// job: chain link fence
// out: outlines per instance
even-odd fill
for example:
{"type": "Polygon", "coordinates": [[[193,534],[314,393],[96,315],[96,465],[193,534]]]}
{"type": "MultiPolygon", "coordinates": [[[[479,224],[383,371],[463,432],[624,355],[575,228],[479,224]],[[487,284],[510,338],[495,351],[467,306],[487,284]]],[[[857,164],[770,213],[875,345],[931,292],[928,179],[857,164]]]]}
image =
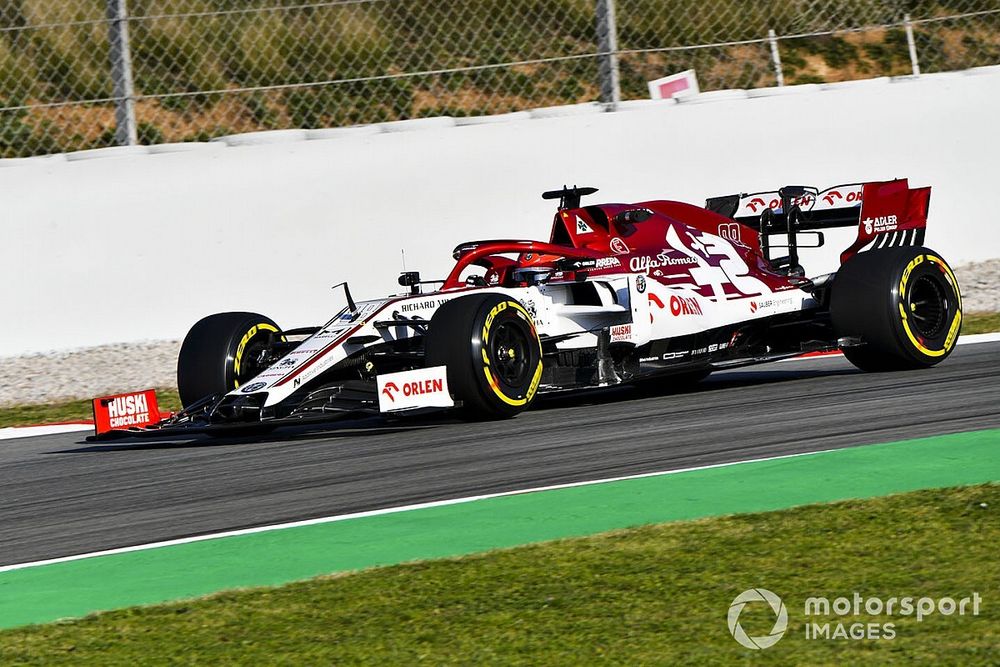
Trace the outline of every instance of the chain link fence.
{"type": "Polygon", "coordinates": [[[264,129],[342,126],[439,115],[480,115],[588,101],[646,98],[648,80],[694,68],[703,90],[771,86],[778,82],[768,34],[774,30],[785,84],[834,81],[913,72],[904,21],[909,14],[919,71],[926,73],[1000,63],[1000,0],[658,0],[71,0],[0,0],[0,156],[26,156],[136,142],[143,144],[203,140],[222,135],[264,129]]]}

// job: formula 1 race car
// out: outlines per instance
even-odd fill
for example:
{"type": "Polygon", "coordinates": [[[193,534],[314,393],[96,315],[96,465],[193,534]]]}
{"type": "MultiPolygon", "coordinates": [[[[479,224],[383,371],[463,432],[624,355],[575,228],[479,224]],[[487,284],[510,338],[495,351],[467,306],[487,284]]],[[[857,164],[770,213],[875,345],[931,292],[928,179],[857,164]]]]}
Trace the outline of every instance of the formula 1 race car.
{"type": "Polygon", "coordinates": [[[461,243],[452,251],[456,264],[444,281],[423,281],[416,272],[403,273],[398,281],[409,293],[355,303],[344,284],[346,306],[323,325],[287,330],[263,315],[238,311],[211,315],[196,323],[183,342],[178,361],[178,387],[184,410],[140,429],[118,418],[128,433],[203,430],[216,433],[338,417],[452,408],[471,418],[509,418],[530,407],[538,395],[649,380],[672,386],[697,381],[716,370],[766,362],[813,352],[840,350],[856,366],[867,371],[917,369],[941,362],[954,349],[962,320],[960,289],[952,270],[938,254],[922,246],[931,188],[910,188],[905,179],[816,189],[791,185],[775,191],[711,198],[704,207],[660,200],[628,204],[581,205],[581,198],[596,193],[596,188],[565,188],[542,195],[560,201],[548,241],[492,240],[461,243]],[[799,261],[799,249],[824,244],[823,229],[857,227],[857,240],[842,253],[837,272],[807,278],[799,261]],[[424,285],[439,283],[441,288],[425,292],[424,285]]]}

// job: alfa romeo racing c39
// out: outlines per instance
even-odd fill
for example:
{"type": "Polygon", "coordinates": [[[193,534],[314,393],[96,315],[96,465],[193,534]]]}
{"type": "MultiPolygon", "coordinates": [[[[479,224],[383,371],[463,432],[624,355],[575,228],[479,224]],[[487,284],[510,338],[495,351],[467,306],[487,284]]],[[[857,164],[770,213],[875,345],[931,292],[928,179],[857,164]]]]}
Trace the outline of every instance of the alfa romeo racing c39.
{"type": "Polygon", "coordinates": [[[130,433],[205,430],[212,433],[369,414],[399,414],[430,410],[456,410],[470,419],[509,418],[529,408],[539,395],[646,381],[669,387],[698,381],[712,372],[816,352],[842,350],[847,359],[865,372],[916,369],[938,364],[954,349],[963,317],[959,284],[943,257],[923,245],[931,188],[910,188],[906,179],[839,186],[823,190],[793,185],[773,191],[710,198],[704,206],[664,200],[588,205],[581,201],[597,189],[572,187],[543,194],[559,203],[547,241],[506,239],[463,242],[453,249],[455,265],[442,281],[425,281],[415,272],[400,275],[403,294],[355,302],[345,284],[345,307],[320,325],[286,330],[265,315],[243,312],[212,314],[196,323],[185,338],[179,355],[177,380],[183,411],[130,433]],[[841,253],[839,270],[808,277],[799,261],[800,248],[824,245],[826,229],[856,227],[857,239],[841,253]]]}

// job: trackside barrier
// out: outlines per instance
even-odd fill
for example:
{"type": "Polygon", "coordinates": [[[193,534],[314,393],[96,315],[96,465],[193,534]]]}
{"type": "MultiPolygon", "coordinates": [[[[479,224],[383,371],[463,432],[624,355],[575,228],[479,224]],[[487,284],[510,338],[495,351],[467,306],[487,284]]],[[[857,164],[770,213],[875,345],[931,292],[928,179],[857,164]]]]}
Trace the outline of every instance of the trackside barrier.
{"type": "MultiPolygon", "coordinates": [[[[0,356],[134,340],[178,338],[202,315],[223,310],[259,310],[287,326],[315,323],[340,307],[339,296],[328,287],[346,278],[358,299],[399,291],[395,276],[403,267],[421,270],[426,278],[446,275],[456,243],[477,238],[546,238],[554,208],[539,193],[565,184],[598,185],[602,201],[635,201],[657,197],[703,203],[706,196],[762,190],[781,183],[821,186],[906,176],[914,186],[933,185],[927,241],[954,264],[1000,256],[1000,227],[993,219],[1000,135],[994,128],[1000,103],[1000,71],[982,68],[965,72],[781,89],[780,94],[731,97],[715,93],[674,104],[623,105],[619,113],[596,113],[588,106],[523,114],[472,125],[441,120],[397,126],[300,131],[226,138],[213,144],[139,147],[0,162],[0,198],[4,203],[0,229],[0,297],[6,326],[0,327],[0,356]]],[[[802,256],[813,274],[836,268],[835,256],[852,240],[829,233],[826,248],[802,256]]]]}

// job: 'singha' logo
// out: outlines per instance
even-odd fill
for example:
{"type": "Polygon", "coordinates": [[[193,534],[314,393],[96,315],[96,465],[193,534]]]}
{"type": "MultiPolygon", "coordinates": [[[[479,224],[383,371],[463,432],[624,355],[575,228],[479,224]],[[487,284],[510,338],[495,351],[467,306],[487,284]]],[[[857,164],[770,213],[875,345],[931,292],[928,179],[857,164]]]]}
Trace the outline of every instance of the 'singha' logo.
{"type": "Polygon", "coordinates": [[[734,639],[743,646],[751,650],[765,649],[777,643],[785,633],[788,623],[787,609],[779,596],[766,589],[761,588],[747,589],[737,596],[730,605],[727,618],[729,630],[734,639]],[[745,605],[752,602],[762,602],[767,603],[775,614],[776,620],[769,634],[758,636],[749,636],[738,622],[745,605]]]}

